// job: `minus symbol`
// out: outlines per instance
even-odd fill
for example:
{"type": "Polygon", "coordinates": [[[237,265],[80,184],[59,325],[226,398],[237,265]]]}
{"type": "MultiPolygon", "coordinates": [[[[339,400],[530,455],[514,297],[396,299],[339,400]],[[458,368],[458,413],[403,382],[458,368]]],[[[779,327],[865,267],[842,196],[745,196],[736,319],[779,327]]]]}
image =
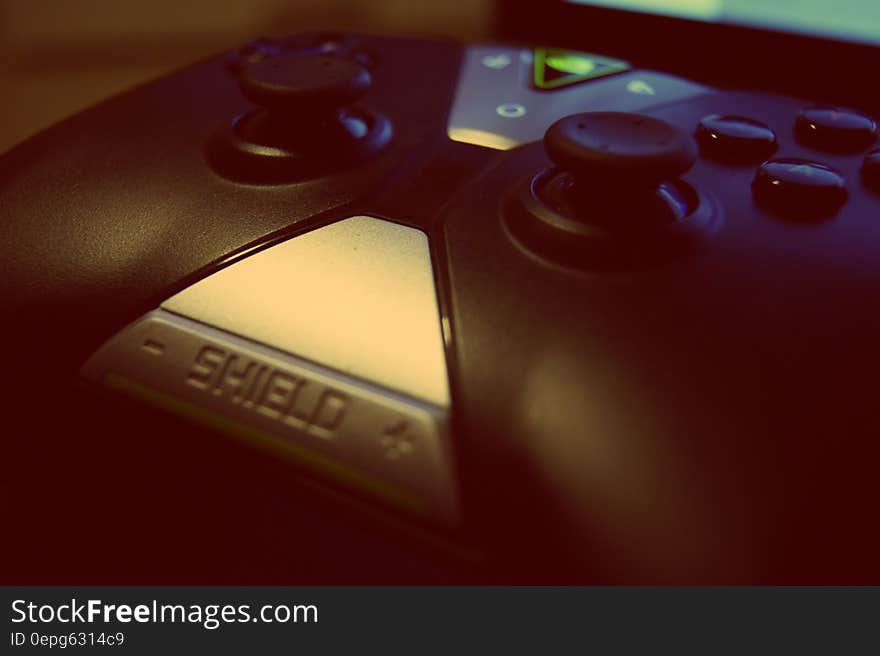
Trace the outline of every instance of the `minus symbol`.
{"type": "Polygon", "coordinates": [[[151,339],[148,339],[142,344],[142,348],[149,353],[153,355],[162,355],[165,348],[163,344],[155,340],[151,339]]]}

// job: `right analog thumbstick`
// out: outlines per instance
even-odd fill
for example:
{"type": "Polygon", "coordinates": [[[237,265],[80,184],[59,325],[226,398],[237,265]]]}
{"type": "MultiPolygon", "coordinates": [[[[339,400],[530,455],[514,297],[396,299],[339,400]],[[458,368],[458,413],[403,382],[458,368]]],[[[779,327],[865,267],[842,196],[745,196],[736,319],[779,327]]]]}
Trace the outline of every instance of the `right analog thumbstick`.
{"type": "Polygon", "coordinates": [[[579,184],[591,185],[595,183],[601,185],[651,187],[676,178],[691,168],[697,157],[696,146],[691,136],[670,123],[654,117],[632,113],[614,112],[587,112],[567,116],[555,122],[545,133],[544,145],[548,155],[559,167],[573,174],[579,184]]]}

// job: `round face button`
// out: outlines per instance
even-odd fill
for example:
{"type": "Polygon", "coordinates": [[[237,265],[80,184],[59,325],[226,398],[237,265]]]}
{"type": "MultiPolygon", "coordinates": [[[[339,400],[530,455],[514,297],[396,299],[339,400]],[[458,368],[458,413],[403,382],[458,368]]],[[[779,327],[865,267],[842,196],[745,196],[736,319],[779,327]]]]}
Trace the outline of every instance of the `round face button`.
{"type": "Polygon", "coordinates": [[[761,165],[752,183],[753,196],[758,204],[782,216],[795,220],[815,220],[833,214],[847,199],[846,185],[843,176],[831,167],[811,161],[791,158],[770,160],[761,165]]]}
{"type": "Polygon", "coordinates": [[[864,159],[861,171],[862,178],[864,183],[869,189],[875,193],[880,194],[880,148],[869,153],[864,159]]]}
{"type": "Polygon", "coordinates": [[[695,135],[702,154],[708,158],[729,162],[746,163],[763,161],[772,155],[778,146],[775,132],[765,124],[749,118],[739,116],[712,114],[701,119],[696,129],[695,135]]]}
{"type": "Polygon", "coordinates": [[[875,141],[878,129],[876,121],[869,116],[850,110],[828,107],[814,107],[803,109],[795,121],[795,135],[800,142],[810,147],[829,152],[856,152],[868,147],[875,141]]]}

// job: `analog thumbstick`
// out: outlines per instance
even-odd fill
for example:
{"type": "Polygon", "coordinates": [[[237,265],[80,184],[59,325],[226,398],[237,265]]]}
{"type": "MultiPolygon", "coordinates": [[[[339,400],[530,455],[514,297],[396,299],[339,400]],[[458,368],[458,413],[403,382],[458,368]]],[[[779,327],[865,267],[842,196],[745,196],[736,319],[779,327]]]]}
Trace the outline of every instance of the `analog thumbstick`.
{"type": "Polygon", "coordinates": [[[341,172],[375,157],[389,144],[392,137],[392,125],[386,117],[356,104],[371,88],[371,73],[361,64],[346,57],[290,52],[244,63],[239,71],[238,84],[241,93],[256,107],[238,116],[215,133],[207,145],[208,159],[214,169],[226,177],[240,181],[270,184],[291,182],[341,172]]]}
{"type": "Polygon", "coordinates": [[[294,112],[311,113],[334,110],[351,104],[363,96],[369,89],[372,81],[369,71],[357,62],[339,57],[290,53],[250,63],[243,68],[239,77],[239,89],[251,102],[272,112],[294,112]]]}
{"type": "Polygon", "coordinates": [[[618,112],[591,112],[567,116],[554,123],[545,134],[544,143],[548,156],[561,168],[572,173],[578,181],[587,184],[595,182],[617,186],[653,186],[663,181],[676,178],[691,168],[697,157],[696,145],[688,134],[667,122],[650,116],[618,112]]]}
{"type": "Polygon", "coordinates": [[[553,123],[545,133],[543,145],[554,166],[538,171],[526,184],[520,183],[506,199],[503,215],[513,237],[528,249],[545,258],[570,267],[589,269],[648,266],[689,252],[717,227],[716,215],[700,193],[680,177],[695,164],[698,149],[690,135],[674,125],[652,116],[619,112],[587,112],[567,116],[553,123]]]}

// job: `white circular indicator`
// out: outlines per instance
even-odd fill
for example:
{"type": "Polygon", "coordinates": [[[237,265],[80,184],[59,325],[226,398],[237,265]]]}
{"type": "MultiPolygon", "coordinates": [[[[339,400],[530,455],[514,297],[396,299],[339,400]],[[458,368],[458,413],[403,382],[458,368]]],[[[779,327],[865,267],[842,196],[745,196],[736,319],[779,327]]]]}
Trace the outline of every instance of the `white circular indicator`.
{"type": "Polygon", "coordinates": [[[524,116],[526,113],[526,109],[523,105],[516,103],[505,103],[500,105],[496,109],[496,113],[501,116],[507,118],[518,118],[524,116]]]}
{"type": "Polygon", "coordinates": [[[511,63],[511,59],[507,54],[502,53],[498,54],[493,54],[487,55],[482,58],[483,65],[491,69],[497,70],[501,70],[507,67],[511,63]]]}

